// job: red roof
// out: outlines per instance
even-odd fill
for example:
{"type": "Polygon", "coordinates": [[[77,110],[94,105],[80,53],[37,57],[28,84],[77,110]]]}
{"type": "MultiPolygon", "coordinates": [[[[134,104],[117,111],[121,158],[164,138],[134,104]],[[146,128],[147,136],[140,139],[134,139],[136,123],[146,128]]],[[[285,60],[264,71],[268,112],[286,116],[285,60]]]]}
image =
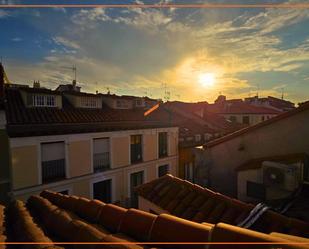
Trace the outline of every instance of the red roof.
{"type": "MultiPolygon", "coordinates": [[[[171,126],[167,119],[157,119],[154,117],[144,117],[144,109],[131,109],[127,110],[119,109],[114,109],[104,106],[99,109],[77,108],[73,107],[65,97],[62,98],[62,108],[50,107],[38,107],[30,108],[25,106],[22,99],[21,94],[18,88],[8,88],[6,91],[6,102],[5,106],[7,123],[7,127],[10,135],[22,134],[27,135],[39,132],[44,133],[71,133],[75,131],[86,132],[85,129],[88,131],[98,131],[109,128],[118,130],[125,129],[136,129],[144,127],[164,127],[171,126]]],[[[31,91],[40,92],[40,89],[31,90],[31,91]]],[[[56,92],[48,90],[48,94],[56,92]]],[[[41,90],[45,93],[47,89],[41,90]]],[[[76,93],[79,95],[85,93],[76,93]]]]}
{"type": "MultiPolygon", "coordinates": [[[[48,191],[43,191],[40,196],[31,196],[27,201],[26,205],[21,201],[12,202],[7,208],[0,205],[0,248],[11,248],[3,242],[21,242],[36,243],[36,245],[20,245],[21,247],[30,248],[52,249],[75,248],[113,248],[122,249],[163,248],[191,248],[200,249],[205,248],[207,242],[225,243],[230,242],[265,242],[272,247],[276,246],[271,242],[291,243],[287,248],[306,248],[306,245],[293,245],[292,242],[299,242],[308,243],[307,239],[280,233],[274,233],[268,234],[254,231],[222,223],[216,224],[205,223],[199,224],[167,214],[155,215],[135,209],[127,209],[111,204],[107,204],[97,200],[91,200],[81,197],[64,195],[48,191]],[[55,246],[56,242],[76,243],[73,246],[60,244],[55,246]],[[78,245],[77,242],[90,244],[78,245]]],[[[230,248],[230,245],[218,245],[222,248],[230,248]]],[[[286,249],[285,245],[279,246],[286,249]]]]}
{"type": "Polygon", "coordinates": [[[212,141],[206,144],[205,146],[209,148],[210,147],[216,146],[216,145],[232,139],[241,135],[255,130],[274,123],[278,122],[283,119],[287,118],[309,109],[309,102],[305,103],[297,108],[294,109],[290,111],[282,113],[272,118],[254,125],[248,127],[229,134],[218,139],[212,141]]]}
{"type": "MultiPolygon", "coordinates": [[[[169,175],[164,176],[142,185],[137,188],[138,194],[144,198],[170,213],[179,217],[197,222],[217,223],[220,222],[236,225],[243,221],[247,217],[254,206],[229,197],[180,179],[169,175]]],[[[268,210],[253,224],[252,229],[268,233],[273,232],[283,232],[290,234],[309,237],[309,224],[293,218],[289,218],[278,213],[268,210]]]]}
{"type": "Polygon", "coordinates": [[[223,103],[209,104],[207,107],[207,111],[219,114],[267,114],[265,115],[270,114],[275,115],[281,113],[281,112],[271,108],[256,106],[253,105],[242,101],[227,101],[223,103]]]}

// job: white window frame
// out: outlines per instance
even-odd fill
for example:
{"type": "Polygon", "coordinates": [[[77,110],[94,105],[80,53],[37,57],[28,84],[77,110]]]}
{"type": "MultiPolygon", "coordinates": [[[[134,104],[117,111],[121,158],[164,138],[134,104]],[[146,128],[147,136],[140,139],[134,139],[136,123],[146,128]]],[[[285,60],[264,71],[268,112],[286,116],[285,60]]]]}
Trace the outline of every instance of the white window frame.
{"type": "Polygon", "coordinates": [[[52,95],[32,94],[32,105],[36,107],[55,107],[56,105],[56,96],[52,95]],[[53,103],[53,105],[48,103],[52,103],[51,102],[53,103]],[[51,101],[52,99],[53,101],[51,101]]]}
{"type": "Polygon", "coordinates": [[[128,171],[127,176],[128,183],[128,187],[127,198],[131,198],[131,174],[136,173],[141,171],[145,172],[143,174],[143,184],[146,183],[147,175],[147,169],[145,168],[136,168],[136,169],[128,171]]]}
{"type": "MultiPolygon", "coordinates": [[[[112,137],[93,137],[91,140],[91,169],[93,174],[94,172],[94,156],[93,158],[94,152],[94,140],[99,139],[108,139],[109,145],[109,159],[110,169],[113,169],[112,156],[112,137]]],[[[100,173],[102,172],[97,172],[100,173]]]]}
{"type": "Polygon", "coordinates": [[[56,139],[54,140],[42,141],[38,141],[37,144],[37,154],[38,162],[37,160],[38,178],[38,185],[39,185],[43,184],[42,179],[42,159],[41,155],[42,151],[42,144],[47,143],[53,143],[62,142],[64,143],[65,155],[65,179],[69,179],[70,177],[69,157],[68,156],[68,146],[69,144],[67,139],[62,140],[56,139]]]}

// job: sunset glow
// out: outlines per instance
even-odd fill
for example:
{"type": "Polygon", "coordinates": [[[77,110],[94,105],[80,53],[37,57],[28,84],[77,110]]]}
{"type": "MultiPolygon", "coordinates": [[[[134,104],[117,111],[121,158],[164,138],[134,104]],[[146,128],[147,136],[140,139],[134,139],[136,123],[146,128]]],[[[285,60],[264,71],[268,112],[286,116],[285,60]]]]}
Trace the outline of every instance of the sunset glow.
{"type": "Polygon", "coordinates": [[[214,86],[215,82],[215,74],[211,73],[203,73],[199,74],[198,78],[198,82],[204,87],[210,87],[214,86]]]}

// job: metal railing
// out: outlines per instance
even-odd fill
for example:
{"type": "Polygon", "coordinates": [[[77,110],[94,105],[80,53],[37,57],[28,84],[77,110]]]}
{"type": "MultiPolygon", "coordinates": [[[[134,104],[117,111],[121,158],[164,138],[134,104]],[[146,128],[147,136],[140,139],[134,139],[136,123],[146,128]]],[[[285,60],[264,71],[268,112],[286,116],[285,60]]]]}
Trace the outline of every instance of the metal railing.
{"type": "Polygon", "coordinates": [[[98,153],[93,155],[93,162],[94,172],[99,172],[104,171],[110,169],[110,159],[109,152],[104,152],[106,153],[98,153]]]}
{"type": "Polygon", "coordinates": [[[57,160],[47,161],[42,162],[42,181],[43,183],[60,180],[65,178],[65,159],[61,159],[57,160]]]}

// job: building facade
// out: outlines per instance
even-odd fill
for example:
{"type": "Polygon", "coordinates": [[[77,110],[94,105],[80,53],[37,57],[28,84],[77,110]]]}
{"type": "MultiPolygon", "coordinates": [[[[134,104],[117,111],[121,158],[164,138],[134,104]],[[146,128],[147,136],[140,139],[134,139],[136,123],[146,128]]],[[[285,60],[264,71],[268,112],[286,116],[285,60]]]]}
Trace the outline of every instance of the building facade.
{"type": "Polygon", "coordinates": [[[46,189],[93,198],[101,199],[107,202],[119,202],[126,203],[134,198],[134,187],[159,177],[168,172],[177,176],[178,151],[177,146],[177,128],[161,128],[157,129],[147,129],[89,133],[49,136],[15,137],[9,139],[10,144],[11,164],[12,198],[25,199],[46,189]],[[159,138],[162,133],[167,137],[167,150],[164,156],[160,154],[159,138]]]}
{"type": "MultiPolygon", "coordinates": [[[[269,120],[247,128],[243,129],[231,134],[208,143],[204,146],[205,150],[204,156],[208,175],[206,176],[209,180],[208,186],[219,192],[232,196],[244,197],[244,190],[238,189],[237,170],[242,165],[254,159],[269,157],[280,156],[302,153],[309,154],[309,143],[307,138],[309,135],[308,124],[309,126],[309,105],[305,104],[291,111],[283,113],[269,120]]],[[[302,175],[301,183],[308,181],[308,170],[303,169],[301,173],[302,175]]],[[[242,184],[247,181],[243,178],[249,174],[240,174],[242,184]]],[[[248,176],[248,181],[252,181],[251,177],[248,176]]],[[[259,182],[257,175],[256,182],[259,182]]]]}
{"type": "Polygon", "coordinates": [[[91,94],[65,87],[63,91],[41,88],[37,83],[35,88],[22,85],[6,85],[2,82],[1,86],[4,90],[2,95],[1,120],[0,134],[1,138],[1,175],[0,182],[1,190],[0,195],[2,199],[9,198],[27,199],[31,195],[36,194],[45,189],[49,189],[59,192],[99,199],[105,202],[119,203],[125,206],[136,206],[137,198],[134,190],[136,186],[159,177],[167,173],[178,175],[178,128],[167,122],[144,116],[145,106],[135,106],[129,109],[112,108],[107,105],[100,94],[91,94]]]}

